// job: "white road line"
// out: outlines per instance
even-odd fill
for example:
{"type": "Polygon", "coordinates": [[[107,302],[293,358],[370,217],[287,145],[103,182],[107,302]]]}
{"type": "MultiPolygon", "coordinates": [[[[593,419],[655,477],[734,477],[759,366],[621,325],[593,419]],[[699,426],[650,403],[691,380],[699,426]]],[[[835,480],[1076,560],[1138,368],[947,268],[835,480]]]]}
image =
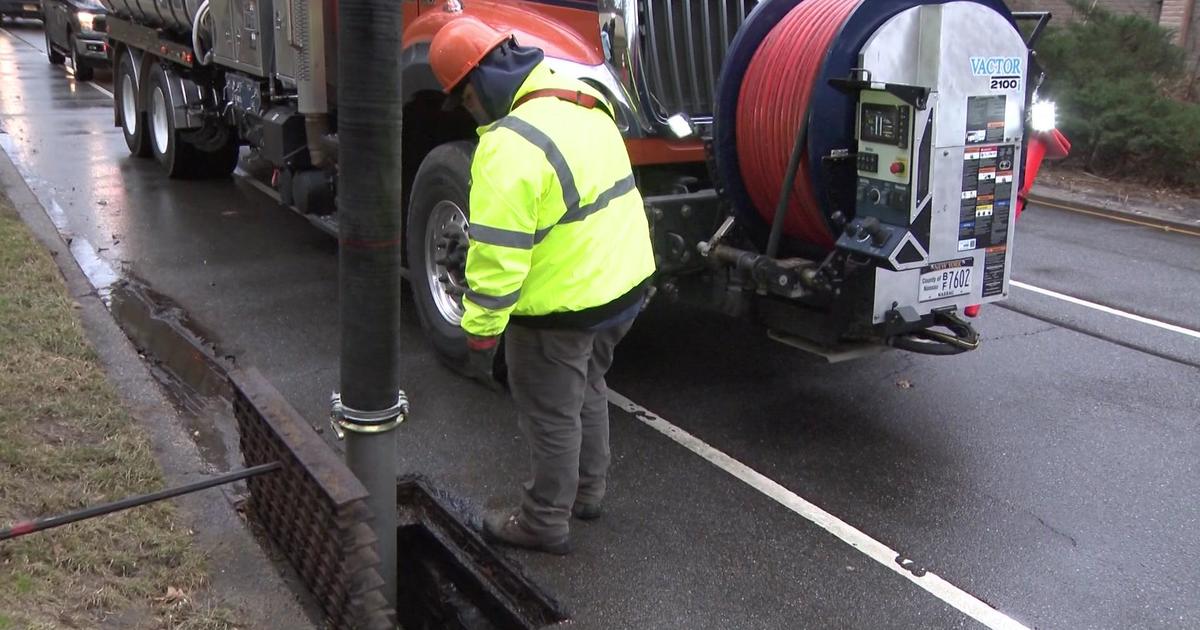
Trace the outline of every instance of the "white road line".
{"type": "Polygon", "coordinates": [[[114,98],[114,93],[92,81],[85,82],[94,88],[103,94],[104,94],[110,98],[114,98]]]}
{"type": "Polygon", "coordinates": [[[1102,312],[1191,337],[1200,339],[1200,331],[1193,330],[1149,318],[1071,296],[1050,290],[1038,287],[1014,280],[1009,283],[1018,288],[1037,293],[1102,312]]]}
{"type": "Polygon", "coordinates": [[[868,557],[910,581],[961,612],[992,629],[1017,630],[1028,630],[1027,627],[931,572],[924,572],[919,576],[901,564],[902,558],[897,552],[772,480],[611,389],[608,396],[611,403],[634,416],[647,425],[770,498],[825,530],[868,557]]]}
{"type": "Polygon", "coordinates": [[[238,176],[243,180],[278,203],[282,203],[282,198],[280,193],[265,183],[257,179],[240,167],[235,169],[234,174],[238,176]]]}

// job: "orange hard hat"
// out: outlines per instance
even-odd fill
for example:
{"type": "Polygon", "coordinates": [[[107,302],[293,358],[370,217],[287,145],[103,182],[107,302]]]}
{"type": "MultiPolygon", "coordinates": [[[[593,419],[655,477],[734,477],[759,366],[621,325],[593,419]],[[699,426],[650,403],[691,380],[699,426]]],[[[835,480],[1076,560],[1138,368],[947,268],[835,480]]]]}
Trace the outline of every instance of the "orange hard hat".
{"type": "Polygon", "coordinates": [[[511,37],[511,33],[498,31],[479,19],[471,16],[462,16],[451,21],[441,28],[433,38],[430,48],[430,62],[436,78],[447,93],[454,89],[480,62],[488,54],[500,44],[511,37]]]}

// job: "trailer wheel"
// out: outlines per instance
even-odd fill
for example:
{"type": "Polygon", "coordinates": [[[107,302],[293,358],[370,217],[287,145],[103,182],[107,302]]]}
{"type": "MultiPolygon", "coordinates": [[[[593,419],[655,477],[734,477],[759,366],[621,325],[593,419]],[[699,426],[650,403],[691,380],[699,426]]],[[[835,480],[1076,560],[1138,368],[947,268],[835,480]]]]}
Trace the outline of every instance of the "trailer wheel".
{"type": "Polygon", "coordinates": [[[194,173],[194,152],[191,146],[180,141],[179,134],[175,127],[173,114],[174,108],[164,69],[158,64],[151,64],[150,69],[146,108],[151,150],[155,158],[165,169],[169,177],[176,178],[192,177],[194,173]]]}
{"type": "Polygon", "coordinates": [[[410,283],[422,328],[433,344],[439,359],[453,369],[461,371],[465,366],[467,355],[465,336],[459,325],[463,314],[462,295],[466,288],[465,269],[467,238],[470,167],[474,145],[463,140],[439,145],[423,159],[413,182],[407,218],[407,257],[410,283]]]}
{"type": "Polygon", "coordinates": [[[176,137],[180,147],[184,147],[191,153],[192,169],[185,177],[200,178],[222,178],[230,176],[236,168],[240,157],[240,143],[235,130],[229,127],[210,125],[199,129],[176,132],[176,137]]]}
{"type": "Polygon", "coordinates": [[[147,115],[139,110],[138,103],[139,88],[134,60],[131,52],[125,51],[121,56],[116,69],[114,80],[114,89],[116,93],[116,105],[117,115],[130,154],[136,157],[147,157],[151,155],[151,139],[146,127],[147,115]]]}
{"type": "Polygon", "coordinates": [[[216,135],[217,139],[215,142],[211,140],[203,145],[199,146],[189,143],[196,154],[198,162],[197,177],[214,178],[222,178],[229,177],[237,167],[240,156],[240,145],[235,131],[231,129],[226,129],[216,135]]]}
{"type": "Polygon", "coordinates": [[[89,62],[83,59],[78,52],[78,42],[74,33],[68,35],[68,44],[70,48],[70,54],[76,80],[83,81],[91,81],[94,77],[94,69],[89,62]]]}
{"type": "Polygon", "coordinates": [[[175,128],[173,113],[174,107],[168,87],[166,72],[161,65],[153,64],[150,70],[146,120],[151,152],[166,170],[169,177],[191,179],[229,176],[237,165],[239,146],[236,135],[228,130],[205,137],[203,149],[186,137],[186,133],[191,133],[194,138],[203,132],[181,132],[175,128]]]}
{"type": "Polygon", "coordinates": [[[49,26],[44,29],[45,33],[45,44],[48,61],[52,65],[62,65],[65,61],[65,57],[54,48],[49,33],[49,26]]]}

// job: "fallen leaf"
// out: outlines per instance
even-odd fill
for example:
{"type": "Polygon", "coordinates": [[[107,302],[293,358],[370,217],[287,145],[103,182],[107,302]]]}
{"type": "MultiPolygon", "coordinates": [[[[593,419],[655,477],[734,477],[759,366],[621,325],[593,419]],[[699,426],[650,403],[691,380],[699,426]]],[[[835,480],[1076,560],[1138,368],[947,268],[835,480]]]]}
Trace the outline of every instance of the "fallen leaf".
{"type": "Polygon", "coordinates": [[[165,595],[157,600],[162,603],[171,604],[187,601],[187,596],[185,592],[180,589],[173,586],[168,586],[165,595]]]}

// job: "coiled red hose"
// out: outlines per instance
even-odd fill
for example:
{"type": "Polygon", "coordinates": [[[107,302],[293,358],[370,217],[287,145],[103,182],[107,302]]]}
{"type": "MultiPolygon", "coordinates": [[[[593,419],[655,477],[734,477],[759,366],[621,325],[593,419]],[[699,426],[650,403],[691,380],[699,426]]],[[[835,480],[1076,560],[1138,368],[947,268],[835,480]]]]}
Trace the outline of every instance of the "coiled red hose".
{"type": "MultiPolygon", "coordinates": [[[[765,220],[770,223],[777,207],[793,144],[808,112],[810,98],[829,47],[860,0],[804,0],[787,14],[770,32],[752,58],[741,85],[737,112],[736,131],[738,156],[743,180],[752,201],[765,220]]],[[[812,187],[810,165],[807,154],[802,160],[792,189],[783,231],[791,237],[828,249],[832,248],[834,239],[812,187]]]]}

